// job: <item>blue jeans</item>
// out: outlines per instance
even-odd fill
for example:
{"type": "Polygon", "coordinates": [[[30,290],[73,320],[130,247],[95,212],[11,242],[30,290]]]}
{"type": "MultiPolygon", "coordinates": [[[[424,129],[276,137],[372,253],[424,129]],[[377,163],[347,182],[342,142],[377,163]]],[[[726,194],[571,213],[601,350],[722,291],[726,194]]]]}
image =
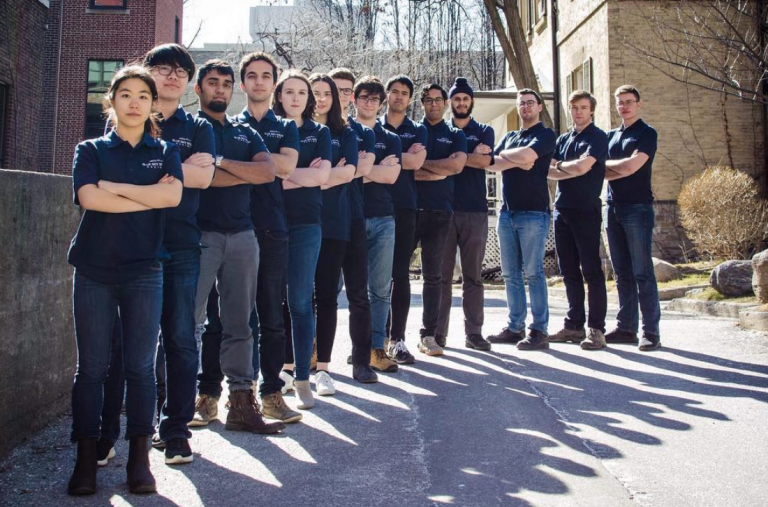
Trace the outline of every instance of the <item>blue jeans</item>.
{"type": "Polygon", "coordinates": [[[315,332],[315,323],[312,303],[314,288],[314,277],[321,244],[321,225],[299,225],[290,227],[288,245],[288,268],[286,273],[287,291],[287,300],[290,313],[291,326],[295,365],[295,379],[301,381],[308,380],[315,332]]]}
{"type": "Polygon", "coordinates": [[[78,357],[78,361],[72,394],[73,423],[71,437],[72,441],[100,437],[104,387],[109,365],[115,320],[119,310],[122,325],[123,367],[127,386],[126,399],[127,424],[126,438],[154,435],[154,423],[156,391],[154,368],[163,298],[163,273],[162,264],[158,263],[145,273],[128,282],[117,284],[103,284],[75,272],[73,292],[73,304],[78,357]]]}
{"type": "Polygon", "coordinates": [[[638,304],[642,313],[643,332],[659,336],[660,307],[657,286],[652,259],[652,235],[655,222],[654,211],[651,204],[639,204],[635,205],[608,205],[606,209],[606,228],[611,258],[616,278],[620,309],[617,317],[619,329],[637,334],[639,325],[638,304]]]}
{"type": "Polygon", "coordinates": [[[509,313],[507,327],[512,332],[524,332],[527,309],[527,305],[524,280],[528,283],[533,321],[528,328],[547,334],[548,321],[549,317],[547,288],[543,265],[546,241],[549,232],[550,218],[549,212],[528,211],[512,211],[502,210],[498,218],[497,231],[500,245],[502,274],[504,279],[509,313]]]}
{"type": "Polygon", "coordinates": [[[384,347],[386,336],[386,329],[390,305],[390,296],[394,250],[395,228],[394,216],[376,217],[366,219],[366,233],[368,249],[368,290],[371,314],[372,348],[375,349],[384,347]]]}

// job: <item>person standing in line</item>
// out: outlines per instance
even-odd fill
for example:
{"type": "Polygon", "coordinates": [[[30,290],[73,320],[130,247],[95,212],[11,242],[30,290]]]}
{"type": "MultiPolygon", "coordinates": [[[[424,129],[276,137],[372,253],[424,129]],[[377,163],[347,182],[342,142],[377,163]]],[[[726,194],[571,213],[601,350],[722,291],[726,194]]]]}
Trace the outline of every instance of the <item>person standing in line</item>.
{"type": "Polygon", "coordinates": [[[494,149],[495,161],[489,170],[502,173],[503,206],[498,219],[498,234],[501,253],[502,274],[504,279],[509,313],[507,325],[499,334],[487,336],[490,343],[517,343],[518,350],[532,350],[549,348],[547,328],[549,319],[547,287],[543,264],[546,242],[550,225],[550,201],[547,179],[551,159],[555,150],[556,136],[553,130],[544,126],[539,117],[543,108],[540,95],[532,89],[518,90],[517,107],[522,125],[521,130],[508,132],[494,149]],[[527,307],[524,278],[528,283],[533,321],[530,326],[529,336],[525,337],[525,326],[527,307]]]}
{"type": "MultiPolygon", "coordinates": [[[[356,78],[350,70],[345,68],[337,68],[328,73],[337,86],[342,113],[348,125],[356,134],[358,142],[358,162],[353,181],[349,184],[350,226],[350,238],[342,263],[343,283],[349,305],[349,332],[352,343],[352,353],[348,361],[353,367],[353,378],[360,383],[375,383],[379,379],[370,366],[371,336],[371,310],[368,295],[368,252],[363,197],[364,193],[363,180],[371,171],[375,158],[375,149],[376,137],[373,130],[358,123],[350,114],[350,109],[356,78]]],[[[341,290],[340,283],[336,296],[341,290]]]]}
{"type": "Polygon", "coordinates": [[[277,84],[273,97],[273,108],[278,115],[295,122],[299,129],[300,147],[297,168],[283,183],[285,206],[289,230],[287,284],[287,297],[293,348],[286,347],[286,363],[283,371],[294,371],[294,386],[298,409],[309,409],[315,406],[309,379],[315,329],[315,320],[312,304],[314,289],[314,277],[322,240],[321,217],[323,202],[321,186],[327,183],[331,174],[331,134],[329,128],[312,120],[316,103],[309,80],[300,72],[292,70],[283,73],[277,84]]]}
{"type": "Polygon", "coordinates": [[[281,377],[282,368],[285,361],[286,331],[282,305],[288,257],[288,225],[284,210],[282,181],[294,173],[299,155],[299,134],[295,122],[276,116],[269,104],[278,79],[279,67],[271,56],[261,51],[245,55],[240,63],[241,88],[247,96],[247,106],[237,118],[259,132],[275,163],[277,178],[272,182],[251,186],[251,215],[259,245],[259,265],[256,306],[251,315],[251,326],[254,337],[254,383],[261,371],[262,381],[258,387],[264,415],[288,424],[300,421],[302,417],[301,413],[291,409],[284,400],[282,390],[285,384],[281,377]]]}
{"type": "Polygon", "coordinates": [[[453,211],[454,186],[451,176],[461,173],[467,161],[467,142],[465,134],[447,123],[443,117],[447,103],[448,94],[439,84],[427,84],[421,90],[421,101],[426,115],[421,123],[426,126],[428,134],[427,156],[421,168],[415,172],[418,201],[418,210],[414,248],[421,243],[422,278],[424,282],[422,295],[423,303],[422,326],[420,333],[419,351],[430,356],[443,355],[446,335],[438,335],[437,328],[441,303],[442,289],[441,284],[443,255],[453,211]]]}
{"type": "Polygon", "coordinates": [[[558,182],[555,203],[554,224],[556,248],[560,270],[565,284],[569,308],[565,320],[563,329],[550,336],[550,342],[578,342],[584,350],[597,350],[605,347],[605,320],[607,309],[606,285],[600,256],[601,232],[601,196],[605,172],[605,161],[607,154],[607,135],[592,122],[597,101],[589,92],[579,90],[572,93],[568,100],[573,126],[571,131],[563,134],[557,139],[556,150],[549,168],[549,178],[558,182]],[[584,284],[585,279],[588,285],[589,305],[589,319],[586,318],[584,284]],[[586,322],[589,328],[588,334],[583,330],[586,322]]]}
{"type": "Polygon", "coordinates": [[[617,318],[617,328],[605,335],[607,343],[629,343],[638,344],[637,333],[639,325],[638,304],[642,313],[643,335],[639,343],[639,351],[651,351],[661,347],[659,322],[660,318],[660,307],[657,284],[652,261],[652,241],[655,218],[653,207],[652,176],[652,167],[657,145],[657,131],[641,119],[642,103],[638,89],[631,85],[622,85],[614,93],[617,110],[622,119],[622,125],[608,133],[608,155],[605,178],[608,182],[606,230],[612,263],[616,277],[620,308],[617,318]]]}
{"type": "Polygon", "coordinates": [[[116,73],[108,90],[109,116],[116,128],[103,137],[82,142],[76,147],[73,165],[74,203],[85,210],[68,254],[68,262],[74,266],[73,304],[78,360],[72,394],[72,441],[77,443],[77,460],[67,488],[70,495],[89,495],[95,493],[104,383],[106,378],[116,316],[120,313],[123,366],[127,387],[127,419],[126,438],[130,443],[126,468],[129,490],[133,493],[156,492],[156,482],[150,470],[148,453],[156,405],[156,388],[154,367],[162,309],[163,287],[163,262],[169,258],[163,244],[166,208],[176,207],[182,200],[184,175],[178,148],[162,140],[153,116],[153,104],[158,98],[156,84],[149,71],[142,66],[127,66],[116,73]]]}
{"type": "Polygon", "coordinates": [[[390,339],[387,349],[390,358],[399,364],[415,364],[415,359],[405,345],[405,330],[410,304],[411,293],[410,286],[410,264],[415,238],[417,211],[417,198],[414,172],[421,167],[426,159],[427,130],[424,125],[412,121],[406,114],[414,94],[414,84],[408,76],[398,75],[389,79],[386,84],[387,102],[387,112],[379,118],[379,123],[387,130],[396,134],[400,137],[402,148],[402,169],[396,181],[391,188],[393,202],[395,210],[395,240],[393,262],[390,318],[388,335],[390,339]]]}
{"type": "MultiPolygon", "coordinates": [[[[196,336],[199,344],[205,327],[207,301],[215,282],[220,297],[221,341],[218,345],[209,340],[201,348],[201,357],[212,356],[211,346],[219,350],[219,364],[229,386],[229,407],[225,429],[266,434],[279,432],[285,427],[282,422],[265,423],[251,388],[253,376],[252,356],[253,350],[253,337],[249,324],[251,312],[256,302],[259,250],[251,219],[250,206],[251,185],[272,182],[275,177],[275,165],[258,133],[249,126],[226,116],[226,110],[232,98],[235,79],[234,69],[225,61],[209,60],[199,70],[195,90],[200,100],[201,116],[213,124],[216,143],[215,176],[210,188],[201,193],[198,222],[202,230],[201,270],[195,300],[197,329],[196,336]]],[[[190,425],[197,426],[204,425],[217,415],[217,402],[222,390],[220,382],[212,382],[201,374],[198,386],[200,396],[196,403],[196,413],[190,425]]]]}
{"type": "Polygon", "coordinates": [[[473,91],[466,78],[459,77],[448,92],[452,114],[452,126],[463,131],[467,140],[467,162],[462,172],[449,178],[453,179],[454,192],[453,215],[450,223],[444,250],[441,281],[442,295],[437,327],[437,336],[447,337],[452,301],[452,287],[457,248],[461,259],[462,284],[462,302],[464,317],[465,347],[484,351],[491,350],[491,344],[483,338],[482,329],[484,318],[484,286],[482,278],[482,265],[485,255],[488,231],[487,185],[485,168],[493,164],[494,158],[492,153],[495,135],[492,127],[477,122],[472,116],[474,101],[473,91]]]}

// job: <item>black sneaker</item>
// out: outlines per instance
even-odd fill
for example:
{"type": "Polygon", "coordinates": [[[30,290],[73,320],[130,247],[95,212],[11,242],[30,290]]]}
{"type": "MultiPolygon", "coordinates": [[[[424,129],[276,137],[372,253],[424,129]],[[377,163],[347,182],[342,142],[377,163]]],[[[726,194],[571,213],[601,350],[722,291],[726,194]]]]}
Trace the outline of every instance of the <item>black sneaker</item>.
{"type": "Polygon", "coordinates": [[[611,344],[629,344],[638,345],[638,338],[636,333],[634,333],[617,328],[605,334],[606,343],[611,344]]]}
{"type": "Polygon", "coordinates": [[[387,352],[390,358],[398,364],[415,364],[415,357],[410,353],[402,340],[391,341],[389,349],[387,352]]]}
{"type": "Polygon", "coordinates": [[[353,379],[361,383],[373,383],[378,382],[378,376],[369,365],[362,364],[358,364],[353,366],[353,379]]]}
{"type": "Polygon", "coordinates": [[[505,327],[501,332],[496,335],[489,335],[486,340],[491,343],[509,343],[513,344],[525,339],[525,335],[524,331],[516,332],[512,331],[505,327]]]}
{"type": "Polygon", "coordinates": [[[639,343],[639,347],[638,347],[640,351],[650,351],[655,350],[661,348],[660,336],[655,334],[647,333],[643,333],[643,336],[639,343]]]}
{"type": "Polygon", "coordinates": [[[530,330],[529,335],[524,340],[520,341],[517,345],[518,350],[541,350],[549,348],[549,341],[547,335],[536,330],[530,330]]]}
{"type": "Polygon", "coordinates": [[[435,340],[438,346],[442,347],[440,348],[444,348],[446,347],[447,337],[439,334],[435,334],[435,340]]]}
{"type": "Polygon", "coordinates": [[[99,438],[97,442],[97,466],[106,466],[109,460],[114,458],[116,454],[115,450],[114,443],[108,440],[103,438],[99,438]]]}
{"type": "Polygon", "coordinates": [[[465,341],[465,347],[470,349],[474,349],[484,351],[491,351],[491,344],[486,340],[479,334],[471,334],[466,336],[465,341]]]}
{"type": "Polygon", "coordinates": [[[165,450],[165,464],[180,464],[191,463],[193,460],[192,452],[187,439],[183,438],[172,438],[167,443],[165,450]]]}
{"type": "Polygon", "coordinates": [[[162,450],[166,448],[166,443],[160,438],[159,433],[155,433],[152,438],[151,443],[152,447],[159,450],[162,450]]]}

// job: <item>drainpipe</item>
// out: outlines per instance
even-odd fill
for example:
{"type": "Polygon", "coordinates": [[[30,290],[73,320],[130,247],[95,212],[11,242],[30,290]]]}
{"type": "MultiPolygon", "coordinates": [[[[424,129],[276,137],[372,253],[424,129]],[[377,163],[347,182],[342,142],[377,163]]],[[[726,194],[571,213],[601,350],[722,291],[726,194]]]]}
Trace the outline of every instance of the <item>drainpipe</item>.
{"type": "Polygon", "coordinates": [[[559,49],[557,43],[558,17],[558,7],[557,0],[551,0],[551,39],[553,70],[553,90],[554,112],[553,119],[555,133],[560,134],[560,85],[559,62],[559,49]]]}

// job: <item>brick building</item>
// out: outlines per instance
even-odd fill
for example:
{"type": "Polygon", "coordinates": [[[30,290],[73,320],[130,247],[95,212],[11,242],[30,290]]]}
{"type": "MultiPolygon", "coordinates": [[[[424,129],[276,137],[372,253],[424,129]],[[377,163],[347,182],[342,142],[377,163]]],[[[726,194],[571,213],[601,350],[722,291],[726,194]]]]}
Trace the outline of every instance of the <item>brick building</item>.
{"type": "Polygon", "coordinates": [[[116,69],[139,58],[155,44],[181,41],[183,0],[3,0],[0,10],[0,143],[0,166],[5,168],[70,174],[74,146],[81,140],[98,135],[103,129],[101,101],[111,78],[116,69]]]}

